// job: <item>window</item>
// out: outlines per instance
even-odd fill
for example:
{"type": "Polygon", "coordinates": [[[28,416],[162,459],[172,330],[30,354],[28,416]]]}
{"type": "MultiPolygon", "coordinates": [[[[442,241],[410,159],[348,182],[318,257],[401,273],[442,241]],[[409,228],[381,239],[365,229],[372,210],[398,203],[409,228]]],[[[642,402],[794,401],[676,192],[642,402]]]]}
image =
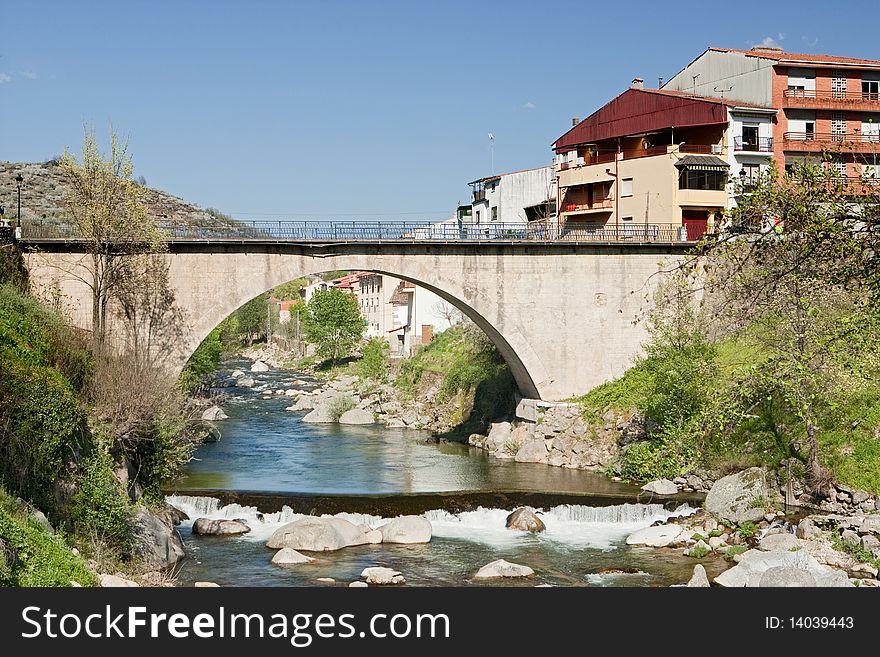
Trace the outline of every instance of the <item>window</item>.
{"type": "Polygon", "coordinates": [[[679,177],[679,189],[723,191],[727,180],[727,170],[719,168],[715,169],[683,167],[680,172],[679,177]]]}
{"type": "Polygon", "coordinates": [[[876,122],[872,119],[865,121],[863,120],[861,124],[861,133],[863,142],[871,142],[876,143],[880,142],[880,123],[876,122]]]}
{"type": "Polygon", "coordinates": [[[880,100],[880,80],[870,80],[862,79],[862,98],[868,100],[880,100]]]}
{"type": "Polygon", "coordinates": [[[761,166],[758,164],[743,164],[740,174],[741,187],[743,191],[747,191],[753,189],[760,179],[761,173],[761,166]]]}
{"type": "Polygon", "coordinates": [[[845,177],[847,174],[847,165],[845,160],[840,156],[835,156],[831,163],[831,169],[832,173],[836,176],[845,177]]]}
{"type": "Polygon", "coordinates": [[[757,125],[746,125],[744,124],[742,128],[742,150],[755,151],[760,150],[759,145],[759,129],[757,125]]]}
{"type": "Polygon", "coordinates": [[[621,197],[629,197],[633,196],[633,178],[623,178],[621,181],[621,197]]]}
{"type": "Polygon", "coordinates": [[[805,121],[804,124],[805,128],[804,133],[804,140],[813,140],[815,137],[815,121],[805,121]]]}
{"type": "Polygon", "coordinates": [[[480,224],[481,218],[481,210],[476,210],[476,224],[480,224]]]}
{"type": "Polygon", "coordinates": [[[835,141],[844,141],[846,135],[847,127],[846,112],[831,112],[831,125],[832,139],[835,141]]]}
{"type": "Polygon", "coordinates": [[[846,98],[847,80],[844,72],[836,70],[832,72],[831,88],[832,86],[832,97],[838,99],[846,98]]]}
{"type": "Polygon", "coordinates": [[[815,72],[811,69],[804,69],[790,68],[788,78],[788,95],[802,97],[815,97],[815,72]]]}
{"type": "Polygon", "coordinates": [[[491,209],[491,219],[492,221],[496,221],[498,217],[498,210],[497,206],[493,206],[491,209]]]}

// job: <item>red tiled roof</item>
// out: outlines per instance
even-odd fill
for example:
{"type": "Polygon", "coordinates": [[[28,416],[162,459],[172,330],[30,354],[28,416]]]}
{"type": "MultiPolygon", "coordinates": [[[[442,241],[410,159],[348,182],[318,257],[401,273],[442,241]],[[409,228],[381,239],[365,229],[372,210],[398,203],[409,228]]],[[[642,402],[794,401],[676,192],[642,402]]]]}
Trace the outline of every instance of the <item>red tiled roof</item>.
{"type": "Polygon", "coordinates": [[[840,64],[844,64],[880,66],[880,60],[875,60],[836,56],[820,54],[792,53],[772,49],[744,50],[714,47],[710,47],[709,50],[721,52],[731,52],[740,53],[748,56],[776,60],[781,62],[792,61],[805,61],[819,63],[840,64]]]}

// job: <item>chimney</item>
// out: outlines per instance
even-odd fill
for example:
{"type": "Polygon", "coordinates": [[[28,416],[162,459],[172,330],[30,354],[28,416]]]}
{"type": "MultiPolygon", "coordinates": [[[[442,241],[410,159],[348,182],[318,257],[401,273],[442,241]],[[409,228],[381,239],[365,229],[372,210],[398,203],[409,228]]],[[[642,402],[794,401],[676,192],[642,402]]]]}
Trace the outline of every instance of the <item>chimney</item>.
{"type": "Polygon", "coordinates": [[[630,87],[632,89],[644,89],[644,81],[641,77],[637,77],[632,80],[630,87]]]}
{"type": "Polygon", "coordinates": [[[573,127],[577,126],[580,122],[580,118],[578,117],[573,117],[572,120],[572,127],[573,127]]]}

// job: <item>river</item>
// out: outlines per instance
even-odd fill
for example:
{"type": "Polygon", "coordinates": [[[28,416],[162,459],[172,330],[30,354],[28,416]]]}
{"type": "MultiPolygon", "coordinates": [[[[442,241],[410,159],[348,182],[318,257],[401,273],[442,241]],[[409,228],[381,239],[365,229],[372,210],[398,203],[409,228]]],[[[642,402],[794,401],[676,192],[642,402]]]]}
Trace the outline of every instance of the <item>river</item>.
{"type": "MultiPolygon", "coordinates": [[[[300,413],[285,411],[292,398],[269,393],[279,389],[313,387],[316,382],[290,372],[249,373],[256,381],[254,388],[222,387],[224,409],[230,418],[216,423],[222,434],[219,442],[202,444],[181,478],[170,486],[168,500],[192,517],[180,527],[189,555],[177,574],[180,585],[207,580],[223,585],[274,586],[331,585],[317,578],[333,578],[338,584],[357,580],[363,568],[379,564],[402,571],[409,585],[466,586],[479,567],[499,557],[533,567],[536,577],[510,584],[665,586],[687,582],[695,562],[675,551],[625,546],[626,535],[655,521],[692,511],[687,504],[638,503],[636,488],[612,482],[600,474],[489,458],[483,451],[461,444],[435,444],[427,432],[376,427],[305,424],[300,413]],[[365,545],[317,555],[315,563],[283,568],[273,566],[264,543],[274,530],[306,513],[340,515],[355,522],[378,526],[385,518],[404,513],[423,513],[433,524],[433,541],[424,545],[365,545]],[[191,521],[199,517],[243,518],[253,531],[240,537],[200,537],[191,533],[191,521]],[[506,514],[523,502],[542,509],[547,531],[534,535],[505,529],[506,514]]],[[[249,361],[227,361],[218,374],[226,378],[235,368],[249,370],[249,361]]],[[[722,561],[703,562],[710,574],[725,569],[722,561]]]]}

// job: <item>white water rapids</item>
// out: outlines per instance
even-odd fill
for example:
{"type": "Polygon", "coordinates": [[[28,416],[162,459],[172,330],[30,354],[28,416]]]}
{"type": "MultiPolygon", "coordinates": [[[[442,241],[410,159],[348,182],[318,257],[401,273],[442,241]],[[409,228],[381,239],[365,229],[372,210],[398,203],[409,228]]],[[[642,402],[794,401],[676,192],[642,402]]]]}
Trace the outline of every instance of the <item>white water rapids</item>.
{"type": "MultiPolygon", "coordinates": [[[[581,505],[562,505],[538,512],[547,530],[537,535],[506,529],[505,522],[510,510],[480,507],[473,511],[453,513],[442,510],[427,511],[422,515],[431,522],[434,536],[479,543],[499,547],[509,546],[525,540],[549,541],[574,547],[588,547],[608,549],[634,531],[670,517],[690,515],[696,510],[685,504],[670,512],[659,504],[623,504],[614,506],[596,507],[581,505]]],[[[281,512],[261,513],[256,508],[237,504],[222,505],[217,498],[198,496],[172,496],[166,498],[168,502],[190,516],[187,526],[199,517],[243,519],[253,531],[241,537],[245,540],[264,541],[279,527],[306,516],[285,506],[281,512]]],[[[387,519],[374,515],[340,513],[335,515],[357,524],[365,523],[373,527],[381,526],[387,519]]]]}

